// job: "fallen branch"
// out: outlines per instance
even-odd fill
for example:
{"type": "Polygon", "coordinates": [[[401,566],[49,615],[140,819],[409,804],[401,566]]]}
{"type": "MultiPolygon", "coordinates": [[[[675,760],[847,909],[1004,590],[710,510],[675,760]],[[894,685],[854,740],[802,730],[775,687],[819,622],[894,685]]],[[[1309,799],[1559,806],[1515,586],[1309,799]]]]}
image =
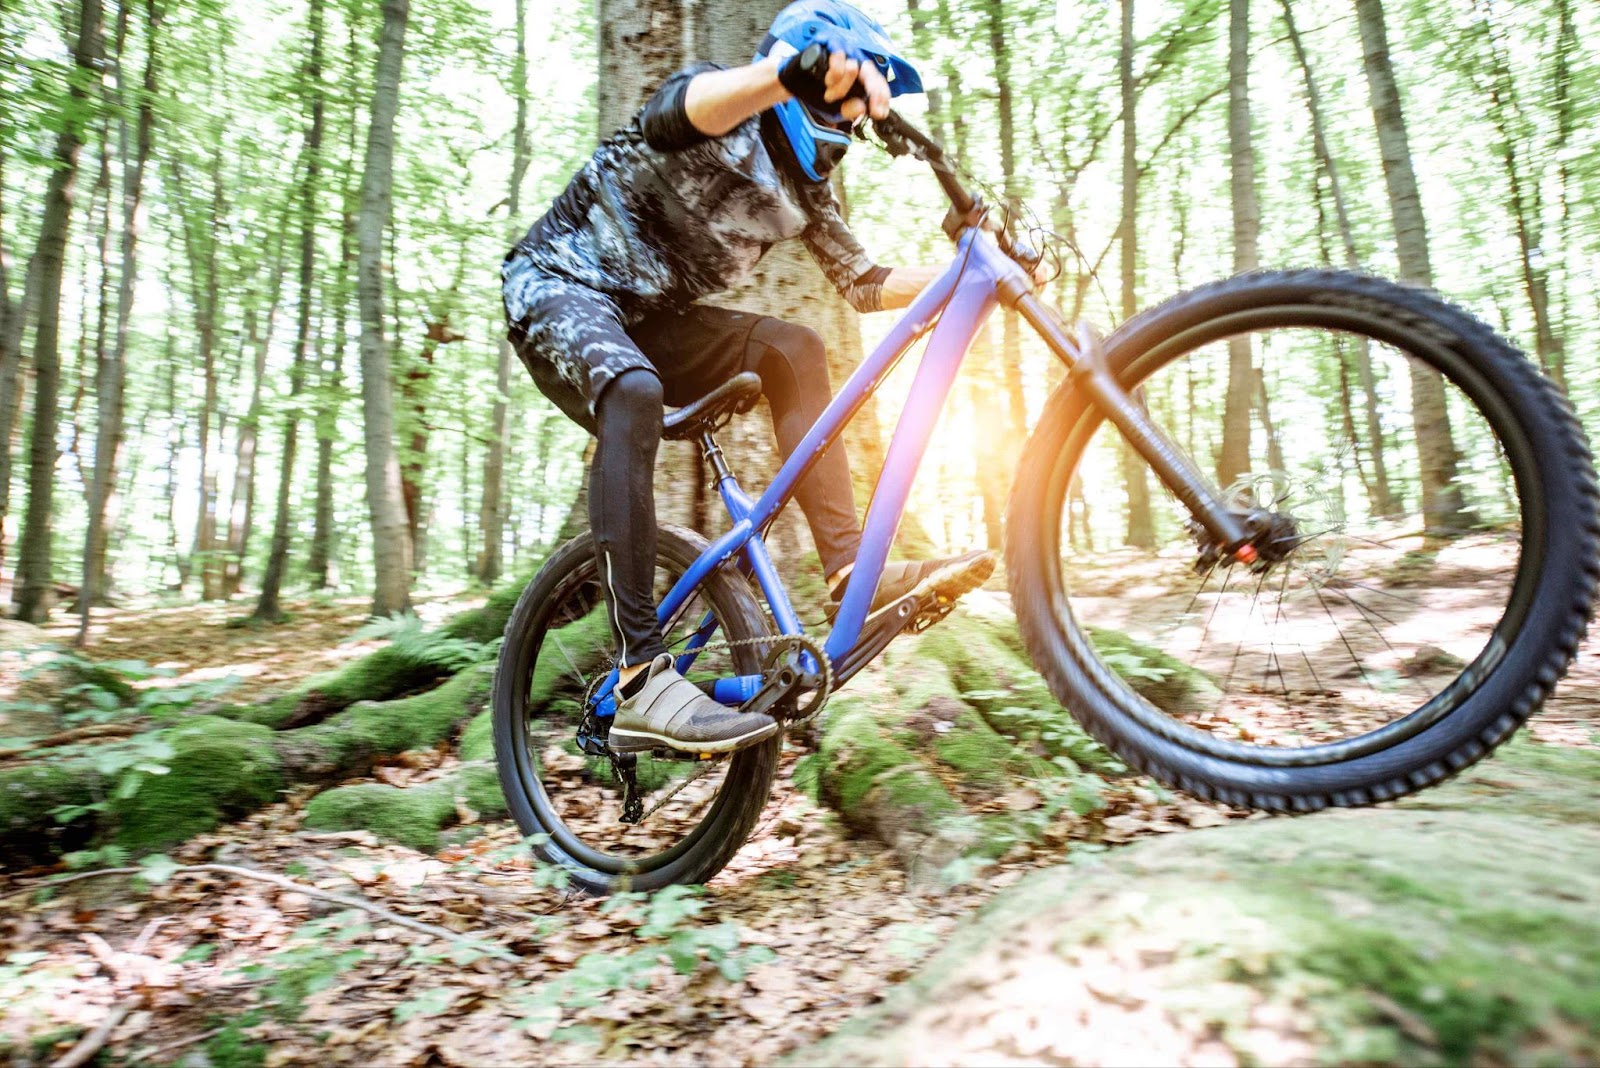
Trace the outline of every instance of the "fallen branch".
{"type": "Polygon", "coordinates": [[[156,1056],[208,1040],[222,1033],[226,1028],[217,1027],[187,1037],[168,1042],[158,1046],[145,1047],[136,1051],[131,1059],[135,1063],[153,1060],[156,1056]]]}
{"type": "Polygon", "coordinates": [[[82,1038],[65,1054],[52,1063],[52,1068],[76,1068],[89,1062],[104,1046],[117,1026],[140,1004],[142,998],[130,998],[114,1004],[106,1018],[82,1038]]]}
{"type": "Polygon", "coordinates": [[[146,727],[129,723],[105,723],[87,725],[65,730],[47,737],[31,741],[24,745],[0,749],[0,761],[13,759],[40,750],[68,745],[87,739],[125,737],[138,733],[146,727]]]}
{"type": "MultiPolygon", "coordinates": [[[[177,866],[166,870],[169,875],[216,873],[267,883],[323,900],[372,913],[391,923],[437,938],[478,950],[503,959],[510,959],[511,955],[504,948],[481,937],[461,934],[396,913],[369,900],[320,889],[274,873],[234,865],[209,863],[177,866]]],[[[120,867],[77,873],[59,878],[41,881],[0,896],[0,900],[38,889],[55,888],[78,880],[118,875],[151,875],[150,870],[142,867],[120,867]]]]}

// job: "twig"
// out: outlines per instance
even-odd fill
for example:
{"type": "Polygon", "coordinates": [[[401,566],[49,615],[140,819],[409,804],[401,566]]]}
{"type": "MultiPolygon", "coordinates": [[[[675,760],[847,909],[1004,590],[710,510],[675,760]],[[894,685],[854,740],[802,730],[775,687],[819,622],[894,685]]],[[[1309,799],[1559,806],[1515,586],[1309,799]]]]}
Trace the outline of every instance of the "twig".
{"type": "MultiPolygon", "coordinates": [[[[510,956],[503,947],[487,942],[483,938],[461,934],[401,915],[365,899],[323,890],[274,873],[234,865],[209,863],[178,866],[167,870],[171,875],[209,873],[217,873],[267,883],[351,908],[367,911],[389,922],[428,935],[503,957],[510,956]]],[[[83,879],[114,875],[149,874],[149,870],[141,867],[122,867],[77,873],[57,879],[43,881],[5,895],[10,896],[43,888],[51,888],[83,879]]]]}
{"type": "Polygon", "coordinates": [[[52,1068],[76,1068],[89,1062],[104,1046],[114,1030],[140,1002],[140,998],[130,998],[114,1004],[106,1018],[92,1030],[86,1034],[65,1054],[52,1063],[52,1068]]]}
{"type": "Polygon", "coordinates": [[[68,745],[85,739],[130,736],[145,728],[128,723],[107,723],[87,725],[66,730],[50,736],[32,741],[24,745],[10,748],[0,748],[0,760],[8,760],[38,750],[68,745]]]}
{"type": "Polygon", "coordinates": [[[216,1027],[200,1033],[157,1046],[143,1048],[135,1052],[131,1059],[134,1063],[148,1061],[160,1054],[169,1052],[210,1039],[222,1033],[226,1029],[222,1027],[216,1027]]]}

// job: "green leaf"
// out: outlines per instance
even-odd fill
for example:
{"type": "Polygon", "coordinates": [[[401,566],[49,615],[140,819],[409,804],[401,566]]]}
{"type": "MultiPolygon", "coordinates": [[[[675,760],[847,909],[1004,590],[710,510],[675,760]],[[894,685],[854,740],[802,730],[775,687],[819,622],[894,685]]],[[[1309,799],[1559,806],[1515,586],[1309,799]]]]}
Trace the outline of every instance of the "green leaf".
{"type": "Polygon", "coordinates": [[[139,864],[142,869],[141,877],[150,883],[158,885],[167,882],[177,869],[181,866],[164,854],[152,854],[141,859],[139,864]]]}
{"type": "Polygon", "coordinates": [[[199,963],[208,961],[215,955],[217,948],[216,943],[199,943],[185,950],[175,960],[180,963],[199,963]]]}

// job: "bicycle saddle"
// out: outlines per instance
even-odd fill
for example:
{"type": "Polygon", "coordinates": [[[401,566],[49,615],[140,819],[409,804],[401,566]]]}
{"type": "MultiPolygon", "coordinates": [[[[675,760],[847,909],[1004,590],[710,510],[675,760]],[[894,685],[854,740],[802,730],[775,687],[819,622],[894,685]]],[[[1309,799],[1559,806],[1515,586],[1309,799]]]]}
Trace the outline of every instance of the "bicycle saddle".
{"type": "Polygon", "coordinates": [[[663,437],[668,440],[691,440],[703,432],[714,431],[727,423],[734,416],[751,410],[760,396],[762,385],[760,377],[755,372],[742,372],[706,395],[682,407],[665,412],[663,420],[663,437]]]}

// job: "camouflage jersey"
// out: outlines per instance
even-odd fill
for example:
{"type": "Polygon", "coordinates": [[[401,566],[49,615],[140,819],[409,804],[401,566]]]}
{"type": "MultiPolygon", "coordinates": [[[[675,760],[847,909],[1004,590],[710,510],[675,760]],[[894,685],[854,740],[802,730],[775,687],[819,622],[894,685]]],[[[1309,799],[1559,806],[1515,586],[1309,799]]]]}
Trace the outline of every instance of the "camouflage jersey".
{"type": "Polygon", "coordinates": [[[690,124],[683,104],[689,82],[696,74],[721,68],[700,62],[669,77],[625,128],[607,138],[506,259],[502,272],[508,320],[522,326],[551,282],[581,285],[613,303],[627,325],[651,312],[680,307],[747,282],[764,253],[777,241],[799,236],[831,283],[858,311],[878,311],[885,268],[877,268],[846,226],[829,184],[792,179],[768,151],[760,117],[751,117],[721,137],[707,137],[690,124]]]}

